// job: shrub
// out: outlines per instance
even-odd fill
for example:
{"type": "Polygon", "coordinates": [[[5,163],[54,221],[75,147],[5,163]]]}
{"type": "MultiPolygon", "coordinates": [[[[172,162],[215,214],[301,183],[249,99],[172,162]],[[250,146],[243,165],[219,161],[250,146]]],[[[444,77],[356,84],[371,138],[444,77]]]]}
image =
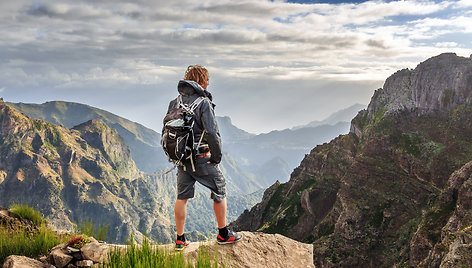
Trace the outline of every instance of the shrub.
{"type": "Polygon", "coordinates": [[[82,236],[74,236],[70,238],[70,239],[67,243],[68,246],[78,249],[80,249],[86,244],[90,242],[90,240],[88,237],[82,236]]]}
{"type": "Polygon", "coordinates": [[[26,204],[13,204],[10,206],[10,210],[15,214],[21,218],[30,220],[32,222],[36,225],[39,226],[43,223],[44,220],[42,214],[37,210],[31,207],[26,204]]]}

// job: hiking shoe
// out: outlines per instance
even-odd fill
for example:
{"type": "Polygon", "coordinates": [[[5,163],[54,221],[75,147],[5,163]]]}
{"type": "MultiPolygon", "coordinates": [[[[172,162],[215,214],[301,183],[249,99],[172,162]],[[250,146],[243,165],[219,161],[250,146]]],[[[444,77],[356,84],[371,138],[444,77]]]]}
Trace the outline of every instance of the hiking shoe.
{"type": "Polygon", "coordinates": [[[189,245],[189,242],[187,241],[176,240],[175,245],[175,250],[182,250],[189,245]]]}
{"type": "Polygon", "coordinates": [[[238,233],[231,230],[228,230],[228,234],[226,238],[224,238],[219,235],[217,236],[217,240],[218,244],[227,244],[234,243],[238,241],[242,238],[242,235],[238,233]]]}

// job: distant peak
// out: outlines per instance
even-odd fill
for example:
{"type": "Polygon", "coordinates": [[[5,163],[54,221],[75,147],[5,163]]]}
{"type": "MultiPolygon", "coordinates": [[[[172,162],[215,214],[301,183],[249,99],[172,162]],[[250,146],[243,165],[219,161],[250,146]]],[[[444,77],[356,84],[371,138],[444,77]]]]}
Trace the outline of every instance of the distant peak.
{"type": "MultiPolygon", "coordinates": [[[[433,112],[447,112],[459,106],[472,104],[472,67],[472,59],[458,56],[454,53],[444,53],[421,62],[415,69],[403,69],[396,72],[386,79],[383,88],[380,88],[375,91],[367,110],[361,111],[358,116],[365,118],[369,121],[399,111],[415,111],[421,114],[427,114],[433,112]]],[[[361,135],[357,125],[354,122],[351,126],[351,132],[361,135]]]]}
{"type": "Polygon", "coordinates": [[[384,110],[388,113],[405,109],[417,109],[426,112],[434,110],[448,110],[459,105],[469,104],[472,103],[472,86],[469,81],[472,79],[472,59],[458,56],[454,53],[444,53],[428,59],[421,63],[414,70],[406,69],[398,71],[389,77],[382,88],[376,91],[369,105],[368,110],[369,114],[374,113],[380,109],[384,110]]]}

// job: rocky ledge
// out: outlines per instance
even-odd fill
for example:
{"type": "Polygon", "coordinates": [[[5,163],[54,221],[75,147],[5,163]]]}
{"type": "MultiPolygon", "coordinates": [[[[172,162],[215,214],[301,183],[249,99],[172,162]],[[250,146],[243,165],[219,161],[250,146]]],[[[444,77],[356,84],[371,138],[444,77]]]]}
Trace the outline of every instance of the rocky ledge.
{"type": "MultiPolygon", "coordinates": [[[[215,240],[203,242],[192,242],[183,252],[185,258],[192,262],[196,262],[199,252],[203,252],[208,253],[212,260],[217,256],[219,265],[229,267],[249,267],[253,268],[264,267],[314,267],[313,262],[313,245],[302,243],[278,234],[270,234],[246,232],[242,232],[243,238],[238,242],[234,244],[222,245],[217,244],[215,240]]],[[[107,259],[107,255],[109,251],[118,248],[125,250],[127,246],[101,243],[91,238],[91,242],[85,245],[79,250],[64,244],[59,245],[51,250],[51,254],[47,257],[42,257],[40,261],[21,256],[9,256],[3,265],[3,268],[58,267],[92,267],[93,264],[100,263],[107,259]]],[[[162,247],[172,251],[173,245],[163,245],[159,247],[162,247]]]]}

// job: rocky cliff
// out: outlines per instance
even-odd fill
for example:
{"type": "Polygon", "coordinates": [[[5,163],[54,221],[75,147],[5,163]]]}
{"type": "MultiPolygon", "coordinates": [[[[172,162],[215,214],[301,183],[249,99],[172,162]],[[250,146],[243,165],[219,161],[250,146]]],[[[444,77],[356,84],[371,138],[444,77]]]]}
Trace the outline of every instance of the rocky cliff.
{"type": "Polygon", "coordinates": [[[52,101],[41,104],[17,103],[6,103],[10,106],[32,118],[44,120],[52,123],[56,125],[62,125],[68,128],[72,128],[75,126],[96,118],[100,119],[118,132],[130,149],[133,159],[140,170],[149,173],[168,167],[167,159],[160,145],[160,135],[154,131],[142,125],[111,113],[107,111],[83,104],[70,102],[58,101],[52,101]]]}
{"type": "Polygon", "coordinates": [[[74,223],[90,220],[95,223],[109,223],[108,235],[109,241],[125,242],[131,233],[139,234],[145,232],[156,238],[170,239],[170,223],[166,208],[157,202],[143,175],[137,168],[132,159],[128,148],[116,131],[110,128],[102,120],[92,120],[71,129],[55,125],[46,121],[31,119],[9,107],[1,99],[0,104],[0,204],[6,206],[13,202],[26,203],[40,210],[55,229],[72,230],[74,223]]]}
{"type": "Polygon", "coordinates": [[[472,159],[472,60],[451,54],[441,54],[420,64],[413,70],[402,70],[389,77],[382,88],[376,91],[367,109],[360,112],[352,121],[350,134],[342,135],[328,143],[316,147],[304,159],[291,175],[289,182],[271,187],[266,193],[262,202],[244,214],[232,224],[235,228],[283,234],[300,241],[314,243],[314,262],[316,267],[371,267],[412,266],[423,265],[427,267],[449,266],[460,261],[470,266],[470,231],[472,224],[469,163],[472,159]]]}

